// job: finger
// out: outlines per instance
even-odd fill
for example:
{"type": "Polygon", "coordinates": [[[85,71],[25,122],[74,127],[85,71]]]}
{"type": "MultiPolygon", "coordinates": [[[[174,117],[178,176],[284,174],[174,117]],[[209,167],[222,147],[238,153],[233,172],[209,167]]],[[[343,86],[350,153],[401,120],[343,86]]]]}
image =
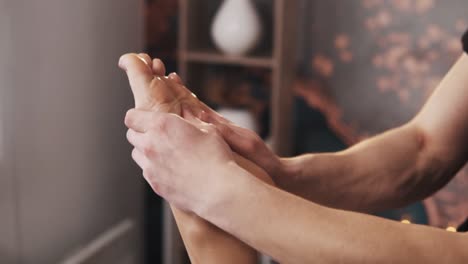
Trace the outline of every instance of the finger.
{"type": "Polygon", "coordinates": [[[197,117],[199,116],[195,114],[190,108],[190,107],[184,105],[183,107],[182,105],[183,118],[192,124],[199,128],[203,128],[207,125],[209,125],[209,124],[204,122],[197,117]]]}
{"type": "MultiPolygon", "coordinates": [[[[129,130],[126,137],[131,137],[140,135],[143,136],[151,129],[156,129],[161,136],[166,134],[170,131],[172,136],[183,130],[184,133],[193,133],[199,131],[198,127],[194,124],[200,125],[207,124],[202,121],[193,117],[191,122],[190,122],[175,114],[162,113],[145,111],[136,109],[132,109],[127,112],[125,119],[125,123],[129,130]]],[[[142,142],[130,141],[134,138],[130,138],[128,142],[138,144],[138,148],[145,144],[142,142]]]]}
{"type": "Polygon", "coordinates": [[[151,162],[144,154],[144,153],[139,150],[135,148],[134,148],[132,152],[132,158],[143,171],[143,176],[144,178],[154,191],[156,193],[159,195],[161,194],[157,184],[152,180],[151,173],[148,173],[148,168],[151,168],[151,162]]]}
{"type": "Polygon", "coordinates": [[[153,65],[151,57],[148,54],[144,53],[139,53],[138,56],[147,64],[150,69],[152,69],[153,65]]]}
{"type": "Polygon", "coordinates": [[[134,160],[141,169],[147,168],[150,164],[150,162],[142,152],[135,148],[132,151],[131,155],[133,160],[134,160]]]}
{"type": "Polygon", "coordinates": [[[153,74],[157,76],[164,76],[166,75],[166,71],[164,63],[159,59],[153,59],[152,68],[153,74]]]}
{"type": "Polygon", "coordinates": [[[220,123],[219,121],[211,116],[212,115],[206,112],[202,112],[201,116],[200,114],[200,119],[205,122],[210,123],[217,125],[220,123]]]}
{"type": "Polygon", "coordinates": [[[220,122],[215,124],[215,126],[218,131],[226,142],[230,145],[232,149],[241,154],[248,155],[248,150],[250,150],[251,138],[249,135],[246,135],[246,129],[235,125],[231,123],[220,122]]]}
{"type": "Polygon", "coordinates": [[[193,118],[197,118],[201,120],[200,118],[202,115],[204,111],[198,104],[191,102],[185,102],[181,104],[181,112],[180,116],[186,119],[193,118]]]}
{"type": "Polygon", "coordinates": [[[145,154],[146,155],[148,151],[147,150],[149,149],[148,145],[149,142],[146,141],[146,136],[145,138],[143,133],[141,133],[137,132],[131,129],[130,128],[127,132],[127,138],[128,142],[141,152],[145,154]]]}
{"type": "Polygon", "coordinates": [[[196,115],[195,115],[190,107],[186,105],[182,105],[182,109],[183,117],[184,118],[189,121],[196,118],[196,115]]]}
{"type": "MultiPolygon", "coordinates": [[[[194,117],[190,121],[183,118],[178,115],[172,114],[164,114],[165,119],[161,119],[164,117],[157,117],[161,120],[159,123],[159,129],[165,131],[166,136],[175,138],[179,137],[185,137],[187,136],[193,139],[197,137],[197,136],[201,134],[200,128],[205,128],[202,124],[206,124],[192,115],[194,117]],[[170,135],[169,135],[168,131],[171,131],[170,135]]],[[[161,141],[157,143],[162,143],[161,141]]]]}
{"type": "Polygon", "coordinates": [[[138,110],[140,109],[132,109],[127,112],[125,120],[126,126],[130,129],[141,134],[145,134],[153,129],[158,132],[160,136],[168,134],[169,131],[177,130],[180,125],[181,120],[185,122],[186,121],[179,116],[174,114],[170,114],[161,112],[138,110]]]}
{"type": "Polygon", "coordinates": [[[205,122],[217,125],[224,124],[228,125],[233,124],[232,122],[225,118],[221,115],[210,108],[208,106],[204,105],[206,110],[208,111],[203,111],[200,116],[200,119],[205,122]]]}
{"type": "Polygon", "coordinates": [[[168,78],[171,80],[181,85],[183,85],[182,79],[180,77],[177,73],[174,72],[170,74],[169,73],[168,78]]]}
{"type": "Polygon", "coordinates": [[[134,97],[137,98],[146,98],[146,90],[153,78],[153,73],[144,60],[135,54],[126,54],[121,57],[119,61],[119,65],[122,69],[126,71],[134,97]]]}
{"type": "Polygon", "coordinates": [[[125,124],[128,128],[140,133],[145,133],[148,131],[150,124],[151,126],[151,121],[154,117],[154,113],[146,111],[134,109],[130,109],[126,114],[125,119],[125,124]]]}

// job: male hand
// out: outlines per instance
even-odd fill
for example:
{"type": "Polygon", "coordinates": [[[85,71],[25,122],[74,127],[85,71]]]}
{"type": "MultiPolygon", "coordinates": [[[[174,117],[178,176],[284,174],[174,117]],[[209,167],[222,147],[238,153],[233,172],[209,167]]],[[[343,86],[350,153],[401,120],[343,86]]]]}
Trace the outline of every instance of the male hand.
{"type": "Polygon", "coordinates": [[[143,170],[143,175],[154,191],[179,208],[193,212],[198,212],[199,207],[208,204],[212,198],[216,197],[215,193],[230,185],[229,172],[238,168],[231,150],[213,126],[196,120],[191,123],[174,114],[131,110],[127,113],[126,124],[130,129],[127,135],[128,140],[135,148],[131,156],[143,170]]]}
{"type": "MultiPolygon", "coordinates": [[[[152,60],[147,54],[126,54],[119,59],[119,66],[126,71],[134,97],[136,109],[145,111],[130,110],[127,114],[125,122],[129,130],[127,135],[128,139],[135,147],[132,156],[144,172],[144,176],[155,192],[161,195],[167,193],[160,191],[171,185],[166,182],[159,184],[154,175],[167,175],[162,173],[155,174],[155,169],[159,167],[159,162],[152,162],[156,151],[155,143],[160,143],[158,139],[171,136],[171,140],[176,135],[177,142],[163,141],[167,143],[180,143],[180,145],[172,145],[173,151],[180,151],[192,158],[190,149],[194,144],[183,140],[190,136],[185,134],[185,130],[177,130],[181,128],[195,128],[205,133],[216,134],[216,130],[212,126],[197,119],[193,113],[201,114],[211,110],[197,99],[190,91],[183,86],[179,77],[174,73],[166,77],[164,64],[158,59],[152,60]],[[187,121],[178,116],[183,115],[193,124],[189,127],[187,121]],[[178,125],[185,124],[187,125],[174,127],[166,125],[174,123],[178,125]],[[177,138],[179,134],[183,136],[177,138]]],[[[194,168],[198,168],[206,162],[198,162],[196,166],[184,166],[180,168],[190,168],[191,174],[195,173],[194,168]]],[[[171,157],[171,153],[165,153],[159,152],[158,159],[171,157]]],[[[160,170],[166,169],[167,171],[177,169],[178,165],[169,168],[162,166],[160,170]]],[[[179,217],[187,218],[181,211],[175,210],[179,217]]],[[[205,225],[198,219],[198,226],[205,225]]],[[[180,179],[173,173],[174,179],[180,179]]],[[[184,159],[185,163],[191,159],[184,159]]],[[[223,140],[220,144],[226,145],[223,140]]],[[[232,151],[228,148],[230,156],[232,151]]],[[[214,157],[213,154],[207,157],[214,157]]],[[[186,131],[195,131],[190,129],[186,131]]],[[[172,164],[168,162],[166,165],[172,164]]]]}
{"type": "Polygon", "coordinates": [[[282,159],[277,156],[254,131],[249,130],[236,125],[225,119],[216,118],[213,115],[202,113],[200,119],[208,123],[213,124],[229,145],[232,150],[255,164],[266,171],[272,178],[275,183],[281,187],[284,183],[288,182],[289,174],[288,163],[286,159],[282,159]]]}

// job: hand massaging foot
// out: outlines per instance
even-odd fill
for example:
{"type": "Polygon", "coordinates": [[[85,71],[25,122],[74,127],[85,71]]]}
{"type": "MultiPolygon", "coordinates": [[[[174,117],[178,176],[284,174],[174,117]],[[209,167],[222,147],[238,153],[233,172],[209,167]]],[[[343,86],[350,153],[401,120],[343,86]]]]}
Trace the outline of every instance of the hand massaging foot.
{"type": "MultiPolygon", "coordinates": [[[[160,111],[177,114],[187,118],[191,116],[198,117],[204,113],[221,120],[226,121],[210,108],[197,99],[182,83],[179,77],[175,74],[165,75],[164,64],[159,60],[152,60],[147,54],[126,54],[120,59],[119,66],[127,72],[129,80],[135,101],[135,107],[142,110],[155,111],[160,111]]],[[[171,206],[172,210],[192,263],[256,263],[256,252],[239,240],[208,222],[193,214],[185,212],[171,206]]],[[[268,183],[273,184],[269,176],[261,169],[246,159],[236,155],[236,162],[255,176],[268,183]]]]}

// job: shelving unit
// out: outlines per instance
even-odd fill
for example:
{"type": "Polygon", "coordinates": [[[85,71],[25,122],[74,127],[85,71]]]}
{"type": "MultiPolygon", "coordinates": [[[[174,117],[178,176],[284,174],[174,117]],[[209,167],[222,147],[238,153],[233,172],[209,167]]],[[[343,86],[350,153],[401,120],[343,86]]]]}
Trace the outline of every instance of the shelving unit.
{"type": "MultiPolygon", "coordinates": [[[[296,41],[296,28],[297,0],[275,0],[267,1],[253,0],[256,5],[258,1],[264,4],[269,3],[270,9],[268,13],[269,21],[263,21],[264,27],[264,42],[257,50],[246,56],[227,56],[217,51],[211,41],[210,31],[211,23],[216,12],[223,0],[179,0],[180,7],[178,60],[179,74],[187,85],[197,94],[201,92],[202,81],[199,72],[203,67],[214,66],[232,66],[268,69],[271,73],[271,118],[270,137],[273,150],[280,155],[290,155],[292,150],[292,83],[294,75],[294,65],[296,41]]],[[[166,203],[164,215],[164,264],[185,264],[185,250],[168,205],[166,203]]]]}
{"type": "MultiPolygon", "coordinates": [[[[219,65],[233,65],[250,67],[273,68],[274,66],[274,60],[271,58],[266,56],[244,57],[227,56],[218,53],[214,51],[193,51],[191,52],[181,52],[179,56],[184,59],[186,64],[195,63],[201,63],[219,65]]],[[[187,72],[181,76],[187,77],[187,72]]]]}

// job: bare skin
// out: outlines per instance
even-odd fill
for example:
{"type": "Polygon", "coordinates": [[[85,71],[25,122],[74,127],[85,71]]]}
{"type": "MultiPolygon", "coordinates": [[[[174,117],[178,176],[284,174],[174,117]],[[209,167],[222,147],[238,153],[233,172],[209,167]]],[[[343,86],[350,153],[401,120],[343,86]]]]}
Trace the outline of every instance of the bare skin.
{"type": "MultiPolygon", "coordinates": [[[[214,129],[207,124],[197,123],[196,117],[208,112],[220,120],[225,120],[193,96],[191,92],[181,85],[179,77],[174,73],[165,78],[165,71],[164,66],[160,60],[152,60],[147,54],[131,54],[122,57],[120,64],[126,71],[129,76],[136,108],[152,112],[173,113],[182,116],[207,129],[214,129]]],[[[180,210],[176,207],[171,206],[172,210],[185,245],[192,263],[257,263],[257,255],[256,251],[234,237],[192,213],[180,210]]],[[[265,172],[254,164],[238,155],[234,154],[234,159],[238,165],[264,181],[272,184],[271,180],[265,172]]]]}
{"type": "Polygon", "coordinates": [[[333,154],[316,154],[285,160],[272,158],[268,165],[269,153],[245,131],[219,121],[217,130],[207,130],[180,117],[168,114],[149,114],[143,111],[132,110],[127,117],[130,130],[129,141],[138,149],[149,149],[147,153],[141,153],[134,157],[144,170],[144,176],[157,193],[172,203],[185,210],[193,212],[257,249],[270,255],[281,262],[294,263],[468,263],[468,236],[426,226],[407,225],[362,214],[322,206],[266,184],[254,177],[235,163],[232,149],[255,162],[269,172],[281,187],[309,199],[314,199],[333,207],[365,211],[398,206],[429,195],[445,184],[468,160],[468,115],[468,56],[463,54],[433,94],[420,113],[406,125],[361,143],[343,152],[333,154]]]}
{"type": "Polygon", "coordinates": [[[468,56],[463,54],[419,113],[408,123],[362,142],[344,151],[335,153],[309,154],[291,158],[280,158],[270,151],[260,139],[250,131],[207,117],[205,121],[215,124],[233,150],[265,169],[280,188],[309,200],[336,208],[364,212],[370,212],[400,207],[425,198],[444,186],[468,160],[468,138],[466,134],[468,128],[468,56]]]}

